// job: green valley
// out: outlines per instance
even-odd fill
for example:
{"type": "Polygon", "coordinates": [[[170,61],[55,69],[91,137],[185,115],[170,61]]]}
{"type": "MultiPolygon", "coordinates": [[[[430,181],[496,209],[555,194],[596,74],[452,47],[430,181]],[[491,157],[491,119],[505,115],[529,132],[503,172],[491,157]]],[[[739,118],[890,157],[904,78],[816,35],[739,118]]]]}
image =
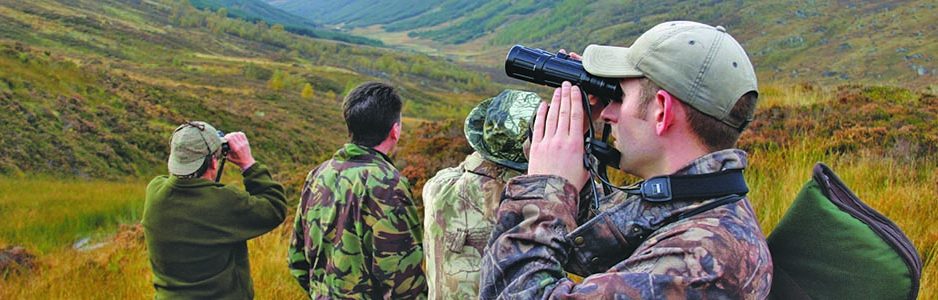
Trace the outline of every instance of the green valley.
{"type": "Polygon", "coordinates": [[[852,83],[887,84],[937,89],[938,65],[938,24],[934,16],[938,14],[938,4],[920,0],[880,2],[852,1],[626,1],[601,0],[511,1],[506,0],[474,1],[453,0],[436,2],[432,5],[401,5],[393,9],[362,9],[371,6],[389,5],[399,1],[361,1],[267,0],[271,4],[292,13],[346,29],[351,32],[383,40],[386,44],[419,49],[439,49],[439,55],[449,55],[493,66],[499,65],[511,45],[522,44],[554,51],[561,49],[580,51],[590,44],[628,45],[642,32],[665,20],[693,20],[709,24],[725,26],[747,49],[762,81],[795,83],[806,81],[834,84],[852,83]]]}
{"type": "MultiPolygon", "coordinates": [[[[292,208],[307,171],[329,157],[347,138],[340,102],[348,91],[365,81],[383,81],[397,86],[404,100],[404,135],[393,160],[414,185],[413,194],[419,198],[424,183],[440,169],[457,165],[471,150],[463,135],[464,116],[480,101],[508,88],[530,89],[548,95],[545,88],[506,78],[502,69],[507,49],[516,43],[551,50],[580,50],[590,43],[627,45],[652,25],[669,19],[690,19],[724,26],[746,46],[759,74],[760,95],[756,118],[738,144],[752,156],[746,177],[760,225],[766,234],[774,228],[817,161],[827,162],[864,201],[894,221],[909,235],[924,261],[921,299],[938,298],[938,110],[938,4],[922,0],[879,2],[851,1],[721,1],[443,0],[439,1],[207,0],[0,0],[0,183],[0,251],[17,245],[36,256],[27,270],[0,270],[0,299],[148,299],[154,295],[140,221],[146,184],[154,175],[165,174],[171,131],[186,120],[206,120],[223,131],[245,131],[258,160],[270,165],[274,178],[283,182],[292,208]]],[[[302,292],[287,270],[285,256],[292,224],[286,224],[249,242],[253,280],[258,299],[302,298],[302,292]]],[[[228,165],[223,182],[240,186],[238,168],[228,165]]],[[[611,171],[611,180],[625,184],[636,179],[611,171]]]]}

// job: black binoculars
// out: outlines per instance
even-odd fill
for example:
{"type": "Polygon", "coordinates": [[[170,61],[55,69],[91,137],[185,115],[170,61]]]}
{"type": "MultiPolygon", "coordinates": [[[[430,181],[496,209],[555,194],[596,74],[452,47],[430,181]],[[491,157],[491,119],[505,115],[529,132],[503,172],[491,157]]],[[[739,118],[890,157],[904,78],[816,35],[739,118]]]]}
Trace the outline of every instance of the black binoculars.
{"type": "Polygon", "coordinates": [[[592,75],[587,72],[580,61],[573,59],[565,53],[559,53],[555,54],[541,49],[525,47],[521,45],[515,45],[510,50],[506,58],[505,67],[506,74],[510,77],[551,87],[560,87],[563,81],[568,81],[578,86],[586,93],[594,96],[606,104],[610,101],[621,99],[622,91],[619,84],[620,80],[615,78],[606,78],[592,75]]]}
{"type": "Polygon", "coordinates": [[[219,167],[216,175],[215,182],[220,182],[220,180],[224,170],[224,166],[227,159],[227,156],[230,151],[230,147],[228,142],[225,138],[225,133],[218,129],[216,133],[222,142],[221,147],[219,167]]]}
{"type": "MultiPolygon", "coordinates": [[[[580,87],[583,93],[595,96],[606,105],[611,101],[621,99],[623,93],[619,84],[620,80],[615,78],[606,78],[592,75],[587,72],[580,61],[573,59],[565,53],[554,54],[544,50],[515,45],[510,50],[506,58],[505,67],[506,74],[510,77],[551,87],[560,87],[564,80],[580,87]]],[[[592,121],[588,130],[586,142],[586,151],[607,166],[618,168],[621,153],[606,142],[608,135],[608,125],[604,127],[603,137],[598,141],[593,135],[592,121]]],[[[585,108],[589,110],[589,101],[585,94],[582,100],[585,108]]],[[[586,164],[589,170],[588,157],[586,164]]],[[[604,176],[605,170],[600,171],[604,176]]]]}
{"type": "Polygon", "coordinates": [[[217,134],[219,138],[220,138],[222,142],[221,147],[221,157],[225,157],[230,151],[230,147],[228,142],[225,138],[225,134],[222,130],[217,130],[217,134]]]}

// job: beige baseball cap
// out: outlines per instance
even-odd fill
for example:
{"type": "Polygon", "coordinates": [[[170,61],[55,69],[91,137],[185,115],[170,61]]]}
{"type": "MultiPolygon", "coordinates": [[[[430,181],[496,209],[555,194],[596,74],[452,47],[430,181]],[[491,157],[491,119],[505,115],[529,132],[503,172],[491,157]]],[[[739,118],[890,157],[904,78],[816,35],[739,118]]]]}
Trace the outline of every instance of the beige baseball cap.
{"type": "Polygon", "coordinates": [[[741,128],[752,120],[750,115],[747,120],[730,119],[729,114],[739,98],[750,91],[757,92],[757,81],[753,66],[741,45],[720,26],[714,26],[688,21],[672,21],[656,25],[636,39],[631,47],[620,47],[596,45],[589,45],[585,50],[583,56],[583,66],[590,74],[603,77],[619,78],[645,77],[692,107],[735,128],[741,128]]]}
{"type": "Polygon", "coordinates": [[[173,134],[171,142],[171,150],[168,162],[168,168],[170,173],[174,175],[187,175],[195,173],[202,165],[206,156],[214,154],[220,149],[223,142],[222,138],[218,136],[218,131],[212,126],[207,123],[199,121],[191,121],[177,127],[173,134]]]}

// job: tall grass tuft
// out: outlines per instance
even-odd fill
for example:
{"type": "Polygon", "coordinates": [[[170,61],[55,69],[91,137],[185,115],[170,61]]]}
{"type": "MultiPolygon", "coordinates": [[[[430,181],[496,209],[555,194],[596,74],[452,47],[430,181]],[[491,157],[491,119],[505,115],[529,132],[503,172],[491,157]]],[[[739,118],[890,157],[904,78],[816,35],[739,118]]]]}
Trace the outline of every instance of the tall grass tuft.
{"type": "Polygon", "coordinates": [[[824,102],[831,98],[832,92],[829,91],[822,87],[805,83],[797,85],[781,85],[773,84],[761,86],[759,90],[759,106],[763,108],[778,106],[806,106],[824,102]]]}

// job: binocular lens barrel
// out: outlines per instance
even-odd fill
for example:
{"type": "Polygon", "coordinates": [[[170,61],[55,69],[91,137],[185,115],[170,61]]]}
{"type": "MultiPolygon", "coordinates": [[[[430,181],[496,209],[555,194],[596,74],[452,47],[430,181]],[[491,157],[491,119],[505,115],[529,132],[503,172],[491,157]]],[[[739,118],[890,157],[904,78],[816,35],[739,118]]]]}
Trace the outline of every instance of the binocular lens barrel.
{"type": "Polygon", "coordinates": [[[622,91],[619,85],[619,79],[594,76],[587,72],[580,61],[575,60],[563,53],[554,54],[541,49],[529,48],[519,45],[515,45],[510,50],[506,58],[505,67],[506,74],[510,77],[551,87],[560,87],[563,81],[568,81],[580,87],[586,92],[597,97],[605,102],[621,99],[622,91]]]}

